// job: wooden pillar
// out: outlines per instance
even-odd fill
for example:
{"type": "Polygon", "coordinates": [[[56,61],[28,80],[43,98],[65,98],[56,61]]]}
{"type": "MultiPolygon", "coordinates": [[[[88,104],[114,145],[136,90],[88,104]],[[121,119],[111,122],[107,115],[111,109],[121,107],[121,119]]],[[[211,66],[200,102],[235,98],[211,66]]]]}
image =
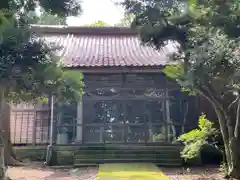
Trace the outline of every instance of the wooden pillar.
{"type": "Polygon", "coordinates": [[[102,125],[100,128],[100,143],[104,143],[104,137],[103,139],[104,135],[104,127],[102,125]]]}
{"type": "Polygon", "coordinates": [[[77,142],[81,143],[83,139],[82,138],[83,133],[82,128],[83,130],[82,126],[83,122],[83,101],[81,102],[79,101],[77,105],[77,125],[76,130],[77,128],[76,133],[76,142],[77,142]]]}
{"type": "Polygon", "coordinates": [[[51,99],[50,102],[50,129],[49,144],[47,148],[46,160],[45,163],[49,165],[51,164],[52,154],[52,148],[54,140],[53,137],[54,139],[54,97],[52,94],[50,98],[51,99]]]}
{"type": "Polygon", "coordinates": [[[170,125],[171,121],[170,110],[170,104],[168,92],[168,89],[166,89],[166,136],[167,136],[166,138],[169,143],[170,141],[170,125]]]}
{"type": "Polygon", "coordinates": [[[53,140],[54,136],[54,97],[55,96],[51,95],[51,99],[50,103],[51,101],[50,108],[51,106],[50,111],[50,142],[49,143],[51,147],[53,144],[54,138],[53,140]]]}

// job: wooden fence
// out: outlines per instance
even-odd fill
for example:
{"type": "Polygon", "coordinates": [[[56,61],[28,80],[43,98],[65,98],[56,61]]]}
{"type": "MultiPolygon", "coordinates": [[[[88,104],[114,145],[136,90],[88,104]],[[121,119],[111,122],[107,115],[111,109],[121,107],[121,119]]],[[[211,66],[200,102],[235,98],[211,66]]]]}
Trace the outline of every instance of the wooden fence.
{"type": "Polygon", "coordinates": [[[46,144],[49,142],[50,120],[50,109],[48,105],[49,104],[39,105],[35,105],[23,103],[20,104],[11,106],[10,117],[10,130],[11,140],[13,144],[46,144]]]}

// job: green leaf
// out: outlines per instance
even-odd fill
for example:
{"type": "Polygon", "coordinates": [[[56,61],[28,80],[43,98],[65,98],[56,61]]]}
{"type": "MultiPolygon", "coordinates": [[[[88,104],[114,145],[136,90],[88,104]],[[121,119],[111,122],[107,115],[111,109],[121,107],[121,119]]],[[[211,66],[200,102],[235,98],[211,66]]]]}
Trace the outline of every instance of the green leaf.
{"type": "Polygon", "coordinates": [[[196,129],[194,129],[187,133],[181,135],[178,139],[179,141],[183,142],[184,146],[184,148],[181,153],[182,157],[186,159],[190,159],[194,158],[199,155],[201,148],[206,144],[208,144],[208,138],[211,137],[215,137],[218,133],[218,131],[213,127],[213,123],[206,119],[206,115],[204,114],[202,114],[199,118],[198,128],[196,129]]]}
{"type": "Polygon", "coordinates": [[[184,70],[182,65],[168,65],[164,67],[163,72],[169,77],[173,79],[179,79],[183,76],[184,70]]]}

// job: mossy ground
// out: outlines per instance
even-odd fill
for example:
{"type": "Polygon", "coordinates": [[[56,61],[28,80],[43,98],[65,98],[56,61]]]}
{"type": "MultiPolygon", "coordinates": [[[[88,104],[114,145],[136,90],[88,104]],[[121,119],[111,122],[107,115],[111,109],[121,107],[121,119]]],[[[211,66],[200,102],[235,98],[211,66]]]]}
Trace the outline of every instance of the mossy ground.
{"type": "Polygon", "coordinates": [[[99,168],[98,176],[98,180],[169,180],[169,177],[168,177],[157,167],[153,164],[149,163],[109,163],[107,164],[101,164],[99,168]]]}

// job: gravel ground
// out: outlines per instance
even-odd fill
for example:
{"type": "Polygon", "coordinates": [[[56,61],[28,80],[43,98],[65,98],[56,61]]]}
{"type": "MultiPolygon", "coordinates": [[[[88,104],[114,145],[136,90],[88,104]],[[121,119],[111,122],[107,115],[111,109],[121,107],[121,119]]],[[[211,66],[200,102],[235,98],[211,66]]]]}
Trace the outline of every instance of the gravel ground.
{"type": "Polygon", "coordinates": [[[170,177],[170,180],[223,180],[224,178],[220,172],[219,171],[219,167],[213,166],[209,166],[207,167],[203,167],[185,168],[160,168],[164,173],[166,175],[170,177]]]}
{"type": "Polygon", "coordinates": [[[52,168],[46,167],[41,164],[37,163],[32,163],[22,167],[9,167],[8,171],[7,172],[8,176],[13,180],[96,180],[97,178],[98,167],[94,167],[76,168],[75,169],[71,168],[52,168]]]}
{"type": "MultiPolygon", "coordinates": [[[[57,168],[52,168],[45,166],[42,163],[32,162],[23,167],[9,167],[7,173],[9,177],[13,180],[97,180],[98,167],[73,168],[70,167],[66,168],[59,167],[57,168]]],[[[171,179],[169,180],[222,180],[224,179],[219,172],[217,167],[208,167],[186,168],[164,168],[160,167],[161,171],[171,179]]]]}

